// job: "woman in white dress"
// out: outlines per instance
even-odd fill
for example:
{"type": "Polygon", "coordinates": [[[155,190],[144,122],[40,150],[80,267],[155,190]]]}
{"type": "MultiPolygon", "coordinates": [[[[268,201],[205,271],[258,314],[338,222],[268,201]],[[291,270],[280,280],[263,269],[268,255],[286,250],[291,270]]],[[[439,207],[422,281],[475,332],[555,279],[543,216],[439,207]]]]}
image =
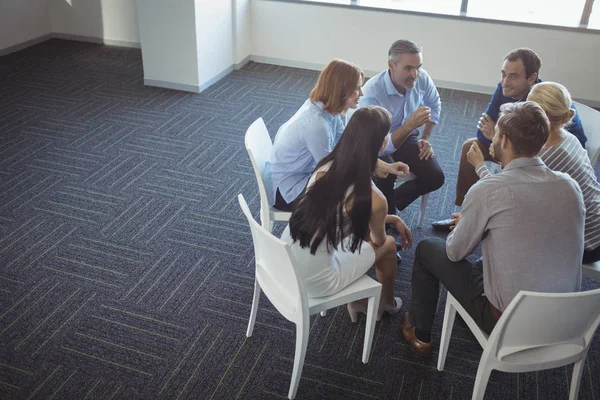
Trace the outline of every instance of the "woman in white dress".
{"type": "MultiPolygon", "coordinates": [[[[412,235],[405,223],[397,215],[387,215],[387,201],[371,179],[376,168],[379,151],[385,147],[385,138],[390,129],[391,115],[385,109],[375,106],[369,106],[357,110],[349,121],[333,151],[319,162],[307,185],[305,192],[299,197],[287,227],[280,238],[289,243],[309,297],[317,297],[331,295],[341,290],[363,275],[375,264],[377,280],[382,284],[382,292],[378,315],[379,320],[383,313],[396,314],[402,305],[401,299],[394,296],[394,284],[397,266],[395,238],[386,234],[385,225],[392,224],[402,236],[402,245],[406,249],[412,245],[412,235]]],[[[366,313],[366,300],[349,303],[348,308],[352,321],[356,322],[358,312],[366,313]]]]}

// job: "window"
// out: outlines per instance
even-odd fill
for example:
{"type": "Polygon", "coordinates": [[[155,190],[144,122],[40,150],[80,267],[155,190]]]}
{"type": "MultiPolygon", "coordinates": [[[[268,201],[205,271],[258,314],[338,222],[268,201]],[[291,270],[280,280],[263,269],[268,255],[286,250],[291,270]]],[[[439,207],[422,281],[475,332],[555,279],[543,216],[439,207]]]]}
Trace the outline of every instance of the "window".
{"type": "Polygon", "coordinates": [[[572,28],[596,30],[600,30],[600,0],[480,0],[286,0],[290,1],[345,5],[351,7],[364,7],[417,12],[446,15],[456,17],[486,19],[572,28]]]}
{"type": "Polygon", "coordinates": [[[480,0],[468,0],[467,16],[509,21],[536,23],[548,25],[575,27],[579,26],[586,0],[569,0],[568,2],[552,0],[504,0],[500,1],[480,0]]]}
{"type": "Polygon", "coordinates": [[[596,29],[600,30],[600,0],[599,0],[594,3],[587,27],[591,29],[596,29]]]}
{"type": "Polygon", "coordinates": [[[432,13],[452,15],[456,15],[460,14],[461,0],[357,0],[355,4],[362,6],[412,11],[416,11],[432,13]]]}

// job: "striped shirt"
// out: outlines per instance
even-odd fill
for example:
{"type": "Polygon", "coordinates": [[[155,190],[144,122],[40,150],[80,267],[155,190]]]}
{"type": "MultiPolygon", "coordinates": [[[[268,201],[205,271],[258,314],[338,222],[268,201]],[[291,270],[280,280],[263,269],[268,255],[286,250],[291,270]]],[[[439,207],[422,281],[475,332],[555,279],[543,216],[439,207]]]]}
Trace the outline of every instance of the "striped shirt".
{"type": "MultiPolygon", "coordinates": [[[[600,244],[600,185],[597,180],[587,152],[581,145],[576,136],[564,131],[566,137],[560,144],[546,148],[542,148],[538,155],[550,169],[566,173],[572,177],[578,184],[582,192],[586,210],[585,225],[584,248],[589,251],[597,248],[600,244]]],[[[490,175],[484,163],[477,166],[476,171],[480,178],[490,175]]]]}

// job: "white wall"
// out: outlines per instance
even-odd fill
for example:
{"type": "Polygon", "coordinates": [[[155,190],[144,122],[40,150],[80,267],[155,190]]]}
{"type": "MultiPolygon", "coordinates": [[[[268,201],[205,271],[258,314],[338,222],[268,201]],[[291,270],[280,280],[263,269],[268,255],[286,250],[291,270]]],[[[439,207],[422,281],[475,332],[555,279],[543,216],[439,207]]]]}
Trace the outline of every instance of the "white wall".
{"type": "Polygon", "coordinates": [[[139,29],[142,52],[144,75],[145,80],[158,86],[181,85],[182,89],[195,87],[199,85],[196,32],[195,0],[178,1],[178,7],[173,7],[172,3],[162,0],[139,0],[137,5],[139,29]]]}
{"type": "Polygon", "coordinates": [[[50,0],[50,19],[53,32],[59,37],[80,37],[89,39],[96,38],[100,42],[109,44],[135,47],[139,45],[140,39],[138,31],[138,23],[136,5],[136,0],[68,0],[50,0]]]}
{"type": "Polygon", "coordinates": [[[9,48],[51,33],[51,26],[48,14],[48,0],[0,0],[0,51],[9,48]]]}
{"type": "Polygon", "coordinates": [[[233,27],[234,61],[237,67],[241,67],[243,62],[250,56],[252,51],[251,28],[251,11],[250,0],[232,0],[234,4],[233,11],[233,27]]]}
{"type": "Polygon", "coordinates": [[[221,0],[217,1],[213,0],[195,0],[196,16],[195,26],[196,31],[198,66],[198,80],[201,87],[226,71],[229,72],[234,64],[233,23],[233,9],[234,5],[232,1],[221,0]]]}
{"type": "Polygon", "coordinates": [[[404,14],[262,0],[253,0],[251,17],[252,37],[252,58],[257,61],[269,61],[287,65],[319,69],[336,56],[356,63],[366,71],[372,73],[386,68],[388,46],[396,39],[406,38],[416,41],[423,47],[424,67],[441,87],[490,92],[500,79],[500,69],[503,56],[514,47],[529,47],[535,50],[543,60],[541,75],[542,79],[559,81],[569,88],[574,98],[589,100],[596,105],[600,105],[600,92],[596,77],[600,69],[600,35],[596,34],[430,17],[404,14]]]}

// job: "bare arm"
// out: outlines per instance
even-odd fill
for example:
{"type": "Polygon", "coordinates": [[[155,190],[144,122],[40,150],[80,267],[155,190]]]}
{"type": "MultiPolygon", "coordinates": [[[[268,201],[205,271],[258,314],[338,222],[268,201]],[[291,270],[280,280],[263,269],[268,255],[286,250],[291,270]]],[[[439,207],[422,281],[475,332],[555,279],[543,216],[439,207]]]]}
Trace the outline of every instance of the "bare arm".
{"type": "Polygon", "coordinates": [[[437,125],[429,120],[427,123],[426,121],[422,134],[422,139],[427,140],[429,140],[430,137],[434,127],[437,125]]]}
{"type": "Polygon", "coordinates": [[[387,202],[385,198],[377,188],[373,187],[372,190],[372,205],[371,214],[369,222],[370,234],[371,241],[377,246],[381,246],[385,243],[386,237],[385,225],[387,214],[387,202]]]}
{"type": "Polygon", "coordinates": [[[398,148],[404,142],[411,132],[415,129],[412,124],[408,123],[411,121],[407,121],[407,122],[401,125],[391,134],[391,138],[394,148],[398,148]]]}

